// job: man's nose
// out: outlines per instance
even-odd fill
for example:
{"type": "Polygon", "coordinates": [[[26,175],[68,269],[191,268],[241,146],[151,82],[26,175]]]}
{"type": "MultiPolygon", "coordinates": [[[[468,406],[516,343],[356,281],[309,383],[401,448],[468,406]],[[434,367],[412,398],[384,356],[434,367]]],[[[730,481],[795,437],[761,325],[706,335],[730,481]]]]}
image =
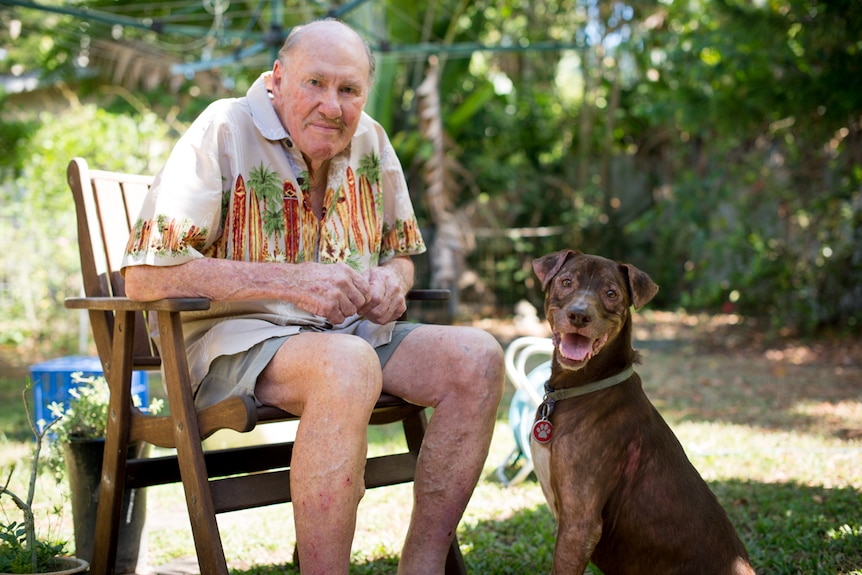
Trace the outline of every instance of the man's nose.
{"type": "Polygon", "coordinates": [[[330,90],[326,90],[323,94],[320,106],[321,113],[330,119],[338,119],[342,116],[341,108],[341,104],[338,92],[335,88],[330,90]]]}

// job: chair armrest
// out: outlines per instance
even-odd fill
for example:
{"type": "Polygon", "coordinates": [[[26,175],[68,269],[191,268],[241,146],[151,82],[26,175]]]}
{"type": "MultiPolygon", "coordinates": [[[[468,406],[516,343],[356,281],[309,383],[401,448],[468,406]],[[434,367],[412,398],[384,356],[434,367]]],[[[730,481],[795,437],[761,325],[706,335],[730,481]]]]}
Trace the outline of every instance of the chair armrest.
{"type": "MultiPolygon", "coordinates": [[[[212,302],[206,298],[170,298],[145,302],[135,301],[125,297],[79,297],[77,298],[67,298],[64,303],[66,308],[108,311],[118,310],[125,311],[161,311],[176,312],[208,310],[212,302]]],[[[408,292],[406,299],[416,301],[446,301],[450,299],[450,292],[446,289],[415,289],[408,292]]]]}
{"type": "Polygon", "coordinates": [[[407,294],[406,299],[416,301],[448,301],[450,298],[450,290],[446,289],[412,289],[407,294]]]}
{"type": "Polygon", "coordinates": [[[134,301],[124,297],[81,297],[79,298],[67,298],[64,303],[66,308],[108,311],[157,311],[176,312],[208,310],[212,301],[206,298],[171,298],[144,302],[134,301]]]}

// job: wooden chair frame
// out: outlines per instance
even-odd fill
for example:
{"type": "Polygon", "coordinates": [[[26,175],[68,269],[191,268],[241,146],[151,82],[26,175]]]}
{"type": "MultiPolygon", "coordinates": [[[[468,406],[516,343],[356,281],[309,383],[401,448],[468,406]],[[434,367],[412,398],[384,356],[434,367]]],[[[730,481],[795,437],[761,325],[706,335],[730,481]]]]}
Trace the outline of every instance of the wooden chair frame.
{"type": "MultiPolygon", "coordinates": [[[[181,313],[208,309],[211,302],[204,298],[179,298],[139,303],[126,298],[120,264],[128,236],[153,177],[89,169],[85,159],[74,158],[67,169],[68,182],[75,200],[85,297],[66,299],[66,308],[87,310],[96,346],[111,393],[91,573],[101,575],[115,573],[121,506],[124,490],[178,482],[183,484],[200,571],[206,575],[228,575],[228,570],[216,519],[218,513],[291,501],[289,483],[292,442],[205,451],[201,441],[221,428],[245,433],[261,423],[299,419],[295,415],[270,407],[257,408],[251,399],[234,397],[199,411],[194,406],[181,322],[181,313]],[[162,368],[171,414],[157,417],[143,413],[132,404],[131,383],[133,370],[162,368]],[[174,455],[127,460],[129,442],[141,441],[176,450],[174,455]],[[147,333],[145,314],[157,315],[162,354],[154,346],[147,333]]],[[[375,407],[370,425],[401,422],[409,451],[367,459],[365,478],[367,488],[411,482],[427,422],[424,409],[384,393],[375,407]]],[[[446,565],[446,575],[467,573],[456,537],[451,546],[446,565]]],[[[410,299],[447,300],[447,290],[413,290],[410,299]]]]}

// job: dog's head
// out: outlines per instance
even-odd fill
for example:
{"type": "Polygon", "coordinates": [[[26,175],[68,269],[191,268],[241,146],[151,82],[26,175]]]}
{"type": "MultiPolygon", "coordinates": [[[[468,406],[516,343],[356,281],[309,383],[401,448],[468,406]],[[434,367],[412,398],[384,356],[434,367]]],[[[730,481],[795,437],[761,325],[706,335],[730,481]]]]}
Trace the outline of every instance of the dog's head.
{"type": "Polygon", "coordinates": [[[563,250],[533,260],[533,268],[545,292],[545,313],[552,330],[554,344],[557,350],[557,360],[563,369],[580,370],[609,343],[615,340],[625,326],[630,328],[630,306],[638,309],[650,301],[657,293],[658,287],[648,275],[630,264],[615,262],[599,256],[585,254],[572,250],[563,250]]]}

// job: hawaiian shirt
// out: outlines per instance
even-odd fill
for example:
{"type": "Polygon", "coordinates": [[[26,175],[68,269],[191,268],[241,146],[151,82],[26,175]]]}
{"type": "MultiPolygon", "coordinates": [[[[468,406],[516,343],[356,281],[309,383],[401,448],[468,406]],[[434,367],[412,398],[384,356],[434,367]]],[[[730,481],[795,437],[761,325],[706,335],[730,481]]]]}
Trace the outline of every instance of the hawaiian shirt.
{"type": "MultiPolygon", "coordinates": [[[[344,262],[360,272],[397,256],[420,254],[426,249],[418,227],[401,165],[384,129],[364,112],[349,147],[330,161],[322,218],[312,213],[307,165],[275,112],[265,82],[266,73],[255,82],[244,97],[216,100],[196,119],[172,151],[163,169],[156,177],[135,224],[124,254],[123,267],[138,265],[170,266],[205,257],[258,262],[344,262]]],[[[298,333],[303,330],[330,330],[357,334],[376,346],[389,342],[394,324],[380,326],[355,315],[337,326],[286,301],[268,300],[247,302],[214,303],[209,311],[184,314],[183,325],[193,384],[198,385],[216,357],[242,352],[269,338],[298,333]]],[[[158,330],[151,329],[155,341],[158,330]]]]}

